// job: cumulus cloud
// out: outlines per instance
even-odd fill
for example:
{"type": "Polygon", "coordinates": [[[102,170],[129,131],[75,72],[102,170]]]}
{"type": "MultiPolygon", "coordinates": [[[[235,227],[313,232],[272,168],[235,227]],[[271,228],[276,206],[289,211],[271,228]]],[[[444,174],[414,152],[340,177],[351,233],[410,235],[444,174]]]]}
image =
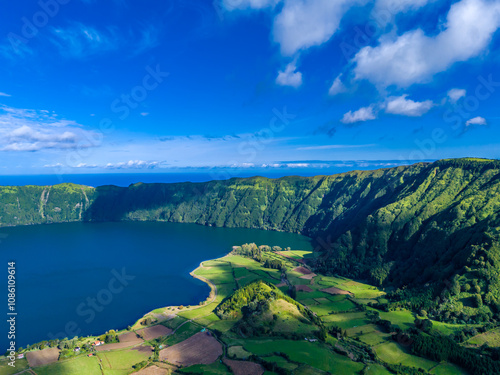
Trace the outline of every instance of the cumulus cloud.
{"type": "Polygon", "coordinates": [[[333,96],[346,91],[346,87],[345,86],[342,82],[341,80],[342,74],[338,76],[337,76],[334,81],[329,90],[329,95],[333,96]]]}
{"type": "Polygon", "coordinates": [[[344,114],[343,118],[341,120],[342,123],[346,124],[350,124],[358,122],[362,122],[376,119],[376,114],[375,114],[373,106],[368,106],[370,107],[363,107],[356,111],[350,111],[344,114]]]}
{"type": "Polygon", "coordinates": [[[97,146],[99,139],[93,132],[83,130],[81,125],[74,121],[59,118],[59,116],[53,112],[42,110],[22,109],[4,106],[0,106],[0,150],[5,151],[37,151],[45,149],[63,149],[86,148],[97,146]]]}
{"type": "Polygon", "coordinates": [[[281,11],[275,18],[273,32],[275,41],[280,44],[282,55],[291,56],[300,50],[304,50],[313,46],[318,46],[329,40],[335,33],[338,30],[342,17],[352,5],[363,2],[354,0],[286,0],[281,11]]]}
{"type": "Polygon", "coordinates": [[[156,161],[133,160],[129,160],[128,162],[108,163],[105,167],[107,169],[152,169],[157,168],[160,164],[160,162],[156,161]]]}
{"type": "MultiPolygon", "coordinates": [[[[227,10],[275,8],[279,10],[275,13],[272,32],[274,41],[280,45],[282,55],[299,57],[300,52],[315,46],[319,46],[330,40],[339,29],[340,23],[343,17],[351,7],[360,4],[365,4],[367,0],[249,0],[222,0],[223,7],[227,10]],[[282,7],[276,7],[279,3],[283,3],[282,7]]],[[[287,66],[286,71],[280,71],[276,82],[281,85],[299,87],[302,82],[302,74],[296,71],[295,63],[287,66]]],[[[341,87],[340,86],[332,88],[332,92],[341,87]]]]}
{"type": "Polygon", "coordinates": [[[437,73],[444,71],[457,62],[466,61],[486,50],[495,32],[500,26],[500,2],[483,0],[463,0],[452,5],[442,31],[434,36],[427,36],[422,29],[413,30],[396,37],[386,35],[380,38],[378,47],[367,46],[360,50],[354,58],[355,66],[354,71],[356,79],[366,79],[379,86],[384,87],[395,85],[402,87],[407,87],[413,84],[427,82],[437,73]]]}
{"type": "Polygon", "coordinates": [[[94,164],[80,163],[74,167],[77,168],[98,168],[98,165],[94,164]]]}
{"type": "Polygon", "coordinates": [[[466,96],[466,90],[464,89],[459,89],[455,88],[448,91],[447,96],[449,100],[451,103],[455,103],[461,98],[466,96]]]}
{"type": "Polygon", "coordinates": [[[385,109],[386,113],[415,117],[419,117],[428,112],[434,105],[434,104],[431,100],[427,100],[422,102],[418,102],[408,99],[406,99],[408,95],[403,95],[399,97],[393,97],[389,98],[386,104],[385,109]]]}
{"type": "Polygon", "coordinates": [[[466,124],[467,128],[469,126],[477,125],[481,126],[482,125],[487,125],[487,122],[485,118],[479,116],[474,118],[473,118],[467,121],[466,124]]]}
{"type": "Polygon", "coordinates": [[[295,62],[293,62],[288,64],[284,71],[280,71],[276,79],[276,84],[283,86],[289,86],[297,88],[297,87],[301,86],[302,82],[302,73],[297,70],[295,62]]]}

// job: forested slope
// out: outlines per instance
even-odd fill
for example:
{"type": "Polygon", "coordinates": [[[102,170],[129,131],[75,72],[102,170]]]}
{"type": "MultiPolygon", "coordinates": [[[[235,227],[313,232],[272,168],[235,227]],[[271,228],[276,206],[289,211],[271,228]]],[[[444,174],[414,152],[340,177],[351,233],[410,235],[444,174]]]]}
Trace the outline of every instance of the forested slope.
{"type": "Polygon", "coordinates": [[[0,226],[26,225],[59,222],[81,221],[85,212],[93,202],[95,192],[95,188],[71,184],[62,184],[53,186],[0,186],[0,226]]]}
{"type": "Polygon", "coordinates": [[[500,161],[473,159],[455,159],[373,171],[355,171],[331,176],[303,177],[288,177],[274,180],[259,177],[202,183],[150,184],[139,183],[125,188],[110,186],[93,188],[67,184],[50,187],[0,187],[0,222],[2,226],[9,225],[72,221],[160,220],[218,226],[258,228],[303,233],[312,237],[324,253],[316,265],[319,269],[352,277],[369,277],[377,283],[390,282],[399,286],[411,283],[423,284],[432,281],[447,280],[458,274],[476,273],[483,281],[481,293],[493,304],[500,300],[498,281],[499,260],[500,194],[500,161]]]}

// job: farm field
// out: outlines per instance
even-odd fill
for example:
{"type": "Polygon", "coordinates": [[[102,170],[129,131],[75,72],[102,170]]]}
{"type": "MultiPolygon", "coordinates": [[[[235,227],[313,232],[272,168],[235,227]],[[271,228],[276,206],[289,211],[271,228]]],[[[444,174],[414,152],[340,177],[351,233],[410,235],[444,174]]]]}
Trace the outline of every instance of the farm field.
{"type": "Polygon", "coordinates": [[[229,366],[234,375],[263,375],[264,371],[263,367],[259,364],[247,361],[243,361],[224,359],[224,363],[229,366]]]}
{"type": "Polygon", "coordinates": [[[257,355],[263,356],[272,354],[278,351],[287,355],[292,361],[306,364],[312,367],[334,374],[352,374],[364,368],[362,364],[350,361],[347,357],[342,356],[332,351],[324,345],[319,343],[313,343],[301,341],[277,340],[267,340],[249,340],[245,346],[245,349],[257,355]]]}
{"type": "Polygon", "coordinates": [[[166,370],[155,365],[148,367],[141,370],[134,374],[139,375],[169,375],[169,371],[166,370]]]}
{"type": "MultiPolygon", "coordinates": [[[[164,375],[171,371],[178,374],[203,374],[270,375],[286,371],[296,374],[355,374],[384,375],[392,373],[384,366],[403,364],[410,367],[426,369],[431,375],[468,374],[451,363],[438,363],[413,355],[405,348],[393,341],[391,335],[372,321],[367,314],[375,310],[365,304],[382,299],[385,293],[375,287],[344,278],[320,275],[312,272],[306,264],[297,261],[315,256],[309,252],[292,251],[283,256],[277,253],[264,254],[262,263],[241,255],[232,254],[219,259],[204,262],[193,274],[211,284],[212,291],[207,300],[196,306],[175,306],[156,309],[134,324],[129,332],[123,330],[119,335],[119,342],[98,346],[92,349],[93,357],[82,354],[57,362],[58,349],[43,352],[30,352],[33,374],[78,375],[123,375],[134,373],[141,375],[164,375]],[[286,295],[295,290],[297,306],[278,298],[269,302],[267,315],[262,315],[260,324],[270,324],[271,337],[254,333],[248,338],[240,331],[240,319],[220,319],[216,308],[238,289],[249,285],[259,279],[276,286],[286,295]],[[360,344],[372,347],[379,363],[350,360],[349,355],[360,356],[360,344]],[[313,315],[328,329],[341,329],[344,337],[328,334],[324,343],[318,340],[319,327],[311,321],[313,315]],[[282,262],[283,271],[263,267],[264,259],[282,262]],[[43,360],[56,362],[43,365],[43,360]]],[[[388,312],[379,311],[380,319],[389,320],[394,327],[402,329],[414,327],[415,314],[403,309],[388,312]]],[[[472,338],[467,344],[476,345],[486,340],[495,343],[499,332],[495,330],[472,338]]],[[[456,331],[462,326],[435,322],[434,330],[443,334],[456,331]]],[[[10,375],[17,372],[8,372],[0,361],[0,374],[10,375]]],[[[20,369],[29,367],[26,361],[20,369]]],[[[92,342],[93,338],[88,338],[86,342],[92,342]]]]}
{"type": "Polygon", "coordinates": [[[95,357],[88,357],[81,355],[76,358],[64,361],[54,363],[50,365],[36,368],[34,370],[37,375],[64,375],[68,374],[75,375],[80,375],[97,374],[101,373],[99,365],[99,360],[95,357]]]}
{"type": "Polygon", "coordinates": [[[159,359],[180,366],[189,366],[197,364],[210,364],[216,361],[219,356],[223,353],[221,344],[207,332],[200,332],[196,334],[178,344],[174,345],[160,351],[159,359]]]}
{"type": "Polygon", "coordinates": [[[98,353],[97,357],[101,362],[105,374],[118,374],[122,373],[127,374],[130,368],[131,368],[138,363],[147,360],[151,356],[151,351],[145,350],[141,350],[127,349],[125,350],[107,352],[98,353]]]}
{"type": "Polygon", "coordinates": [[[468,346],[469,345],[480,346],[484,344],[486,344],[491,347],[500,347],[500,328],[499,328],[492,330],[479,335],[473,337],[467,341],[468,346]]]}
{"type": "Polygon", "coordinates": [[[155,339],[160,337],[163,336],[169,335],[173,330],[163,325],[159,324],[154,326],[145,328],[137,332],[143,339],[147,341],[155,339]]]}
{"type": "Polygon", "coordinates": [[[16,367],[12,367],[7,364],[8,360],[1,360],[0,363],[0,368],[1,372],[0,373],[3,375],[10,375],[18,373],[24,370],[30,368],[26,359],[19,359],[17,360],[16,361],[16,367]]]}
{"type": "Polygon", "coordinates": [[[422,368],[428,371],[429,370],[437,365],[437,363],[420,357],[409,354],[401,346],[394,342],[389,342],[376,346],[375,350],[378,356],[384,361],[391,364],[404,364],[411,367],[422,368]]]}
{"type": "Polygon", "coordinates": [[[34,367],[39,366],[46,365],[57,361],[59,356],[60,351],[56,348],[52,348],[48,349],[44,349],[39,351],[35,351],[27,353],[26,356],[30,367],[34,367]]]}
{"type": "Polygon", "coordinates": [[[457,366],[449,363],[440,363],[440,364],[432,369],[431,369],[430,373],[434,375],[456,375],[454,374],[462,375],[466,375],[469,373],[457,366]]]}

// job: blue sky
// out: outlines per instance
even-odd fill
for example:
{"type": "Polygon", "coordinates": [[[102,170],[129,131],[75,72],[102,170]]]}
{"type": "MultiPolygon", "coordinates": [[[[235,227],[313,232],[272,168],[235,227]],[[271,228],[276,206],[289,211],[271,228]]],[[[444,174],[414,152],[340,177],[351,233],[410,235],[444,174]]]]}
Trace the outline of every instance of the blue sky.
{"type": "Polygon", "coordinates": [[[6,3],[0,17],[0,174],[63,174],[113,172],[159,172],[229,168],[248,170],[280,170],[282,174],[310,168],[329,170],[350,160],[368,168],[462,156],[500,158],[500,138],[498,106],[500,95],[499,48],[500,0],[445,0],[282,0],[150,1],[41,0],[6,3]]]}

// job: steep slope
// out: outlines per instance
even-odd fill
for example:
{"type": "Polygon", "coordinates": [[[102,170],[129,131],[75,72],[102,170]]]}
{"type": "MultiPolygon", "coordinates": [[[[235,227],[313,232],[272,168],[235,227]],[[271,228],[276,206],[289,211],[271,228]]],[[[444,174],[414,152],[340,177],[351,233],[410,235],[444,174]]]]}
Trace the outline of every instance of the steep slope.
{"type": "Polygon", "coordinates": [[[389,270],[387,266],[391,260],[396,263],[390,279],[403,283],[418,281],[423,282],[441,280],[452,276],[456,270],[467,265],[472,266],[477,258],[484,267],[498,263],[498,237],[500,202],[500,184],[499,163],[463,160],[436,162],[426,167],[421,173],[395,189],[390,202],[370,212],[346,231],[342,233],[328,227],[323,233],[334,233],[329,259],[325,263],[325,267],[346,274],[357,276],[370,269],[373,276],[379,271],[378,277],[383,281],[384,271],[376,266],[389,270]]]}
{"type": "Polygon", "coordinates": [[[259,177],[202,183],[152,184],[137,184],[124,188],[109,186],[93,188],[67,184],[50,187],[0,187],[0,225],[28,224],[84,220],[89,221],[150,220],[193,223],[216,226],[257,228],[304,233],[313,238],[323,253],[316,265],[320,270],[352,277],[368,277],[380,284],[389,282],[398,286],[448,280],[457,274],[477,274],[482,279],[481,292],[492,304],[500,301],[499,290],[500,251],[498,245],[500,221],[500,161],[473,159],[457,159],[372,171],[356,171],[330,176],[304,177],[288,177],[274,180],[259,177]]]}
{"type": "Polygon", "coordinates": [[[71,184],[62,184],[53,186],[0,186],[0,226],[26,225],[48,223],[62,222],[81,221],[85,212],[92,204],[94,197],[95,189],[90,187],[71,184]]]}

